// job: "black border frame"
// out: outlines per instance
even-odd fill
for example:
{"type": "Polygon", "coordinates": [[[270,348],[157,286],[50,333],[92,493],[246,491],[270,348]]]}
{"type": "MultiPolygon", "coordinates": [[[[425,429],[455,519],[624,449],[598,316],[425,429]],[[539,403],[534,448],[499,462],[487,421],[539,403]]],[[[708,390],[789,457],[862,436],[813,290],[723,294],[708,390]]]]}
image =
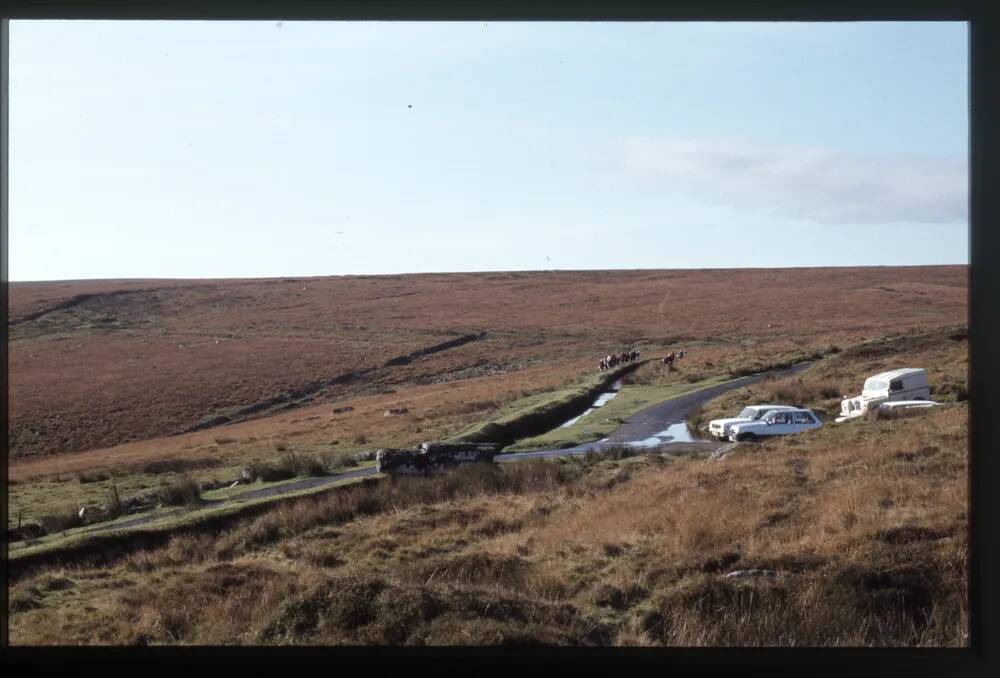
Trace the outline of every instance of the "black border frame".
{"type": "MultiPolygon", "coordinates": [[[[8,129],[9,19],[350,20],[548,21],[553,20],[630,21],[907,21],[969,21],[970,132],[969,291],[970,368],[969,494],[970,500],[970,647],[966,649],[784,648],[546,649],[462,648],[231,648],[9,648],[6,622],[0,630],[4,660],[33,665],[56,661],[79,672],[121,662],[179,660],[185,664],[234,657],[253,658],[261,669],[288,665],[288,660],[315,659],[330,668],[371,667],[371,660],[392,660],[411,669],[415,660],[434,660],[437,665],[461,658],[481,667],[512,668],[512,662],[545,670],[567,660],[585,668],[621,671],[648,668],[682,670],[765,670],[770,674],[820,669],[939,675],[987,675],[989,665],[998,666],[998,652],[991,642],[996,635],[997,574],[997,532],[987,521],[997,513],[997,493],[990,491],[990,481],[999,477],[995,451],[1000,451],[1000,435],[992,424],[1000,421],[1000,388],[991,376],[999,374],[996,289],[1000,286],[1000,270],[992,260],[1000,248],[998,200],[989,189],[998,164],[996,150],[1000,101],[990,78],[1000,71],[1000,59],[995,36],[998,21],[988,13],[988,1],[904,0],[819,0],[815,1],[773,0],[763,4],[734,0],[651,2],[632,0],[547,1],[431,0],[286,0],[135,2],[112,0],[82,3],[69,0],[7,1],[0,18],[0,57],[2,61],[0,128],[0,277],[3,342],[0,403],[4,425],[3,452],[7,456],[8,178],[8,129]]],[[[6,462],[0,472],[6,489],[6,462]]]]}

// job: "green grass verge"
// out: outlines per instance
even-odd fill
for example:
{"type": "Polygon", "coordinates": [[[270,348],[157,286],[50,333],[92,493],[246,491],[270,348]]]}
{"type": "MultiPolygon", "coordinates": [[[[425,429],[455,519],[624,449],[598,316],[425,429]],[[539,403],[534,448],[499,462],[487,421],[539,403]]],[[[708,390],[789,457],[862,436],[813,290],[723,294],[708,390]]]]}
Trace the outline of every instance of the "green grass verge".
{"type": "MultiPolygon", "coordinates": [[[[123,466],[95,472],[59,474],[8,485],[8,528],[15,527],[20,515],[25,523],[36,522],[44,516],[75,511],[85,505],[105,505],[113,486],[122,499],[153,493],[173,477],[165,473],[150,473],[123,466]],[[80,475],[104,478],[81,483],[80,475]]],[[[211,468],[190,470],[181,473],[199,483],[234,480],[240,477],[241,469],[248,463],[262,463],[273,464],[282,460],[286,454],[275,455],[273,451],[254,451],[235,457],[231,457],[211,468]]],[[[248,488],[242,485],[235,488],[214,490],[203,493],[206,498],[225,499],[248,488]]],[[[298,446],[292,448],[296,454],[307,456],[325,453],[330,455],[329,446],[298,446]]],[[[328,467],[328,473],[338,473],[364,467],[365,463],[352,466],[335,464],[328,467]]],[[[206,446],[206,461],[212,460],[213,446],[206,446]]],[[[363,448],[359,447],[343,454],[348,455],[363,448]]],[[[152,460],[147,464],[155,464],[158,460],[152,460]]]]}

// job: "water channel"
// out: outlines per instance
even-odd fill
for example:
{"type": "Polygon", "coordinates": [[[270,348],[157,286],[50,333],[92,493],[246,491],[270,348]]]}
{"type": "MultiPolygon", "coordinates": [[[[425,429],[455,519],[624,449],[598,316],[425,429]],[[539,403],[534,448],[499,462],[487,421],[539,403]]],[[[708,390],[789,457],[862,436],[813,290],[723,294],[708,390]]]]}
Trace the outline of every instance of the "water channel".
{"type": "Polygon", "coordinates": [[[557,428],[567,428],[573,425],[586,415],[601,407],[611,400],[615,398],[618,394],[622,385],[621,379],[612,384],[610,391],[599,394],[590,407],[580,414],[568,420],[557,428]]]}

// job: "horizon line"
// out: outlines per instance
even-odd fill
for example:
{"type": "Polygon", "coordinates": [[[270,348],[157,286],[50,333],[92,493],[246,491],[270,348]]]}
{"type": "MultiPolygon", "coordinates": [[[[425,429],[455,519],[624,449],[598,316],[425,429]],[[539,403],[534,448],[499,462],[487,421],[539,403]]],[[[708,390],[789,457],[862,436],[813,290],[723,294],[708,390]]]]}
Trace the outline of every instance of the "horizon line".
{"type": "Polygon", "coordinates": [[[168,276],[92,278],[36,279],[5,280],[6,284],[22,283],[59,283],[153,281],[203,281],[207,280],[226,281],[277,280],[291,279],[392,277],[407,276],[487,274],[508,273],[520,274],[567,273],[632,272],[669,271],[732,271],[755,270],[820,269],[864,269],[887,268],[937,268],[963,266],[970,267],[970,262],[962,263],[932,264],[900,264],[801,266],[741,266],[686,268],[625,268],[603,269],[519,269],[428,271],[417,271],[396,273],[306,274],[293,274],[274,276],[221,276],[199,277],[172,277],[168,276]]]}

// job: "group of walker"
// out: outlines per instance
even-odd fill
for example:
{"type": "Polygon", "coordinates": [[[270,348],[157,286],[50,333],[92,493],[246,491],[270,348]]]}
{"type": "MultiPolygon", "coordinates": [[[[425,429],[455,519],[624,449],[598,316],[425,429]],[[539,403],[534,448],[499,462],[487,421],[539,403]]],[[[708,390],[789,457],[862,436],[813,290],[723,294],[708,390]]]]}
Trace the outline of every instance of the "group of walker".
{"type": "MultiPolygon", "coordinates": [[[[628,350],[606,356],[599,361],[599,370],[604,371],[638,360],[640,356],[640,352],[637,349],[633,348],[628,350]]],[[[676,352],[671,352],[662,358],[662,363],[672,367],[675,361],[684,357],[684,350],[676,352]]]]}
{"type": "Polygon", "coordinates": [[[616,354],[611,354],[601,359],[599,363],[599,367],[601,371],[611,369],[621,364],[625,364],[639,359],[640,353],[636,348],[628,350],[624,350],[616,354]]]}
{"type": "Polygon", "coordinates": [[[684,354],[683,349],[675,354],[674,352],[671,352],[665,356],[662,360],[663,364],[670,366],[672,366],[675,360],[683,358],[684,354]]]}

